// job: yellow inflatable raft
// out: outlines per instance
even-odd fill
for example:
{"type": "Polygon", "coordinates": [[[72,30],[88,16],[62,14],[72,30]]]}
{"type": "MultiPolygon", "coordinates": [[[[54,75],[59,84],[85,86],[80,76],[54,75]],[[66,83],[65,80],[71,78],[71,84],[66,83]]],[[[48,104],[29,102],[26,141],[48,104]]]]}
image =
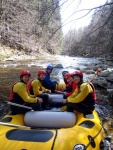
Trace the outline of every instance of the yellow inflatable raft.
{"type": "MultiPolygon", "coordinates": [[[[11,114],[6,115],[1,121],[0,124],[0,150],[101,150],[102,141],[104,138],[104,131],[101,125],[101,124],[100,120],[96,111],[92,111],[94,112],[91,114],[84,115],[81,113],[77,113],[76,118],[76,123],[74,126],[66,128],[43,128],[39,127],[37,128],[33,128],[25,126],[24,119],[24,115],[22,114],[13,115],[11,114]]],[[[48,120],[47,117],[46,120],[48,120]]]]}

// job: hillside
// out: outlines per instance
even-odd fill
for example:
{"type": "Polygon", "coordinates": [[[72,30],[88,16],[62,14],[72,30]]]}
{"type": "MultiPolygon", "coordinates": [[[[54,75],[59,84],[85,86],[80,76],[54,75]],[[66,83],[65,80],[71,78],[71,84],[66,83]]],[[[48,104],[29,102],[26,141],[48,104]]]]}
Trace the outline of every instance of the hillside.
{"type": "Polygon", "coordinates": [[[42,54],[45,52],[53,54],[60,54],[61,52],[61,46],[62,40],[61,42],[62,36],[62,32],[60,28],[61,24],[60,10],[59,5],[59,1],[57,0],[25,0],[27,1],[19,0],[12,0],[14,1],[6,0],[1,0],[0,3],[0,40],[1,48],[0,46],[1,51],[5,51],[4,47],[8,47],[11,48],[12,53],[21,53],[21,52],[29,54],[33,53],[35,55],[42,53],[42,54]]]}

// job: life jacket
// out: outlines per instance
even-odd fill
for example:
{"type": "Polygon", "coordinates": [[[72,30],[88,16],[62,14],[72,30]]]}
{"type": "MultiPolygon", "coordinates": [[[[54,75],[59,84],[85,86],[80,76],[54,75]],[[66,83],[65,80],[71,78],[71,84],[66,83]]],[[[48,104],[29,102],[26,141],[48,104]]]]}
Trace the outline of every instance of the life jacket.
{"type": "Polygon", "coordinates": [[[94,101],[98,100],[97,99],[96,95],[96,91],[94,86],[90,81],[90,86],[91,86],[93,90],[92,95],[94,101]]]}
{"type": "Polygon", "coordinates": [[[67,79],[63,78],[64,79],[64,83],[67,85],[68,84],[67,79]]]}
{"type": "MultiPolygon", "coordinates": [[[[75,90],[77,86],[77,83],[75,81],[73,81],[70,86],[70,87],[68,87],[69,90],[66,90],[67,93],[67,96],[70,96],[75,90]],[[70,91],[69,91],[70,90],[70,91]]],[[[66,88],[67,89],[67,88],[66,88]]]]}
{"type": "MultiPolygon", "coordinates": [[[[13,92],[13,89],[14,85],[18,83],[18,82],[15,82],[12,86],[10,92],[9,100],[15,103],[22,104],[24,103],[23,99],[16,93],[13,92]]],[[[18,81],[20,82],[22,81],[18,81]]]]}
{"type": "MultiPolygon", "coordinates": [[[[87,108],[95,107],[94,106],[96,100],[96,96],[95,89],[92,83],[89,83],[93,90],[93,92],[88,94],[85,99],[81,102],[79,103],[82,107],[82,105],[86,107],[87,108]]],[[[80,87],[78,87],[78,91],[81,92],[80,89],[80,87]]],[[[84,108],[84,107],[83,106],[83,108],[84,108]]]]}
{"type": "MultiPolygon", "coordinates": [[[[94,85],[90,82],[89,85],[92,87],[93,91],[91,94],[92,96],[92,98],[95,102],[97,100],[96,95],[96,93],[94,85]]],[[[82,92],[80,90],[80,87],[78,87],[78,92],[82,92]]]]}
{"type": "Polygon", "coordinates": [[[34,78],[30,80],[27,85],[27,92],[33,95],[34,95],[33,88],[31,82],[32,84],[32,80],[33,81],[37,78],[34,78]]]}
{"type": "Polygon", "coordinates": [[[14,95],[13,88],[16,83],[17,83],[19,82],[15,82],[12,86],[10,92],[9,101],[10,99],[10,101],[14,99],[14,95]]]}

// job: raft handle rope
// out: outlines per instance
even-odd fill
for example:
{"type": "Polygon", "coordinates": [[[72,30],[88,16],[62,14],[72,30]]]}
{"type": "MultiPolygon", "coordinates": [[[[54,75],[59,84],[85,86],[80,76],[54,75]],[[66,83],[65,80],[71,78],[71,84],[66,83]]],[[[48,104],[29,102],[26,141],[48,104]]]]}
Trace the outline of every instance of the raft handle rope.
{"type": "Polygon", "coordinates": [[[56,132],[52,145],[51,150],[55,149],[54,148],[55,143],[57,136],[58,132],[59,131],[55,130],[56,132]]]}
{"type": "MultiPolygon", "coordinates": [[[[93,141],[101,132],[103,128],[101,128],[97,134],[93,137],[92,138],[93,141]]],[[[91,141],[87,144],[86,149],[87,149],[91,143],[91,141]]]]}

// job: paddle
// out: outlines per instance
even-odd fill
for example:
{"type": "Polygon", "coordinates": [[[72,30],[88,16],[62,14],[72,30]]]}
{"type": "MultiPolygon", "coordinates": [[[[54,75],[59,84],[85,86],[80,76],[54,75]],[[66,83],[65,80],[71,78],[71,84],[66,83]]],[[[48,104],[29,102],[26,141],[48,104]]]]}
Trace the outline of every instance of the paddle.
{"type": "Polygon", "coordinates": [[[11,124],[2,122],[0,122],[0,126],[1,125],[12,127],[15,127],[21,129],[27,129],[27,130],[32,128],[30,127],[24,126],[15,124],[11,124]]]}
{"type": "Polygon", "coordinates": [[[93,81],[92,80],[102,71],[98,69],[93,76],[87,83],[84,87],[80,92],[81,92],[86,88],[88,84],[91,84],[89,83],[93,81]]]}
{"type": "Polygon", "coordinates": [[[32,107],[30,107],[19,104],[7,101],[3,101],[5,102],[9,105],[11,105],[24,108],[28,109],[33,110],[32,107]]]}
{"type": "MultiPolygon", "coordinates": [[[[95,73],[93,77],[89,80],[85,86],[80,92],[84,90],[87,86],[89,83],[90,85],[91,80],[92,82],[93,80],[101,71],[101,69],[98,69],[95,73]]],[[[102,102],[100,102],[100,101],[96,99],[95,102],[98,104],[102,104],[102,102]]]]}

